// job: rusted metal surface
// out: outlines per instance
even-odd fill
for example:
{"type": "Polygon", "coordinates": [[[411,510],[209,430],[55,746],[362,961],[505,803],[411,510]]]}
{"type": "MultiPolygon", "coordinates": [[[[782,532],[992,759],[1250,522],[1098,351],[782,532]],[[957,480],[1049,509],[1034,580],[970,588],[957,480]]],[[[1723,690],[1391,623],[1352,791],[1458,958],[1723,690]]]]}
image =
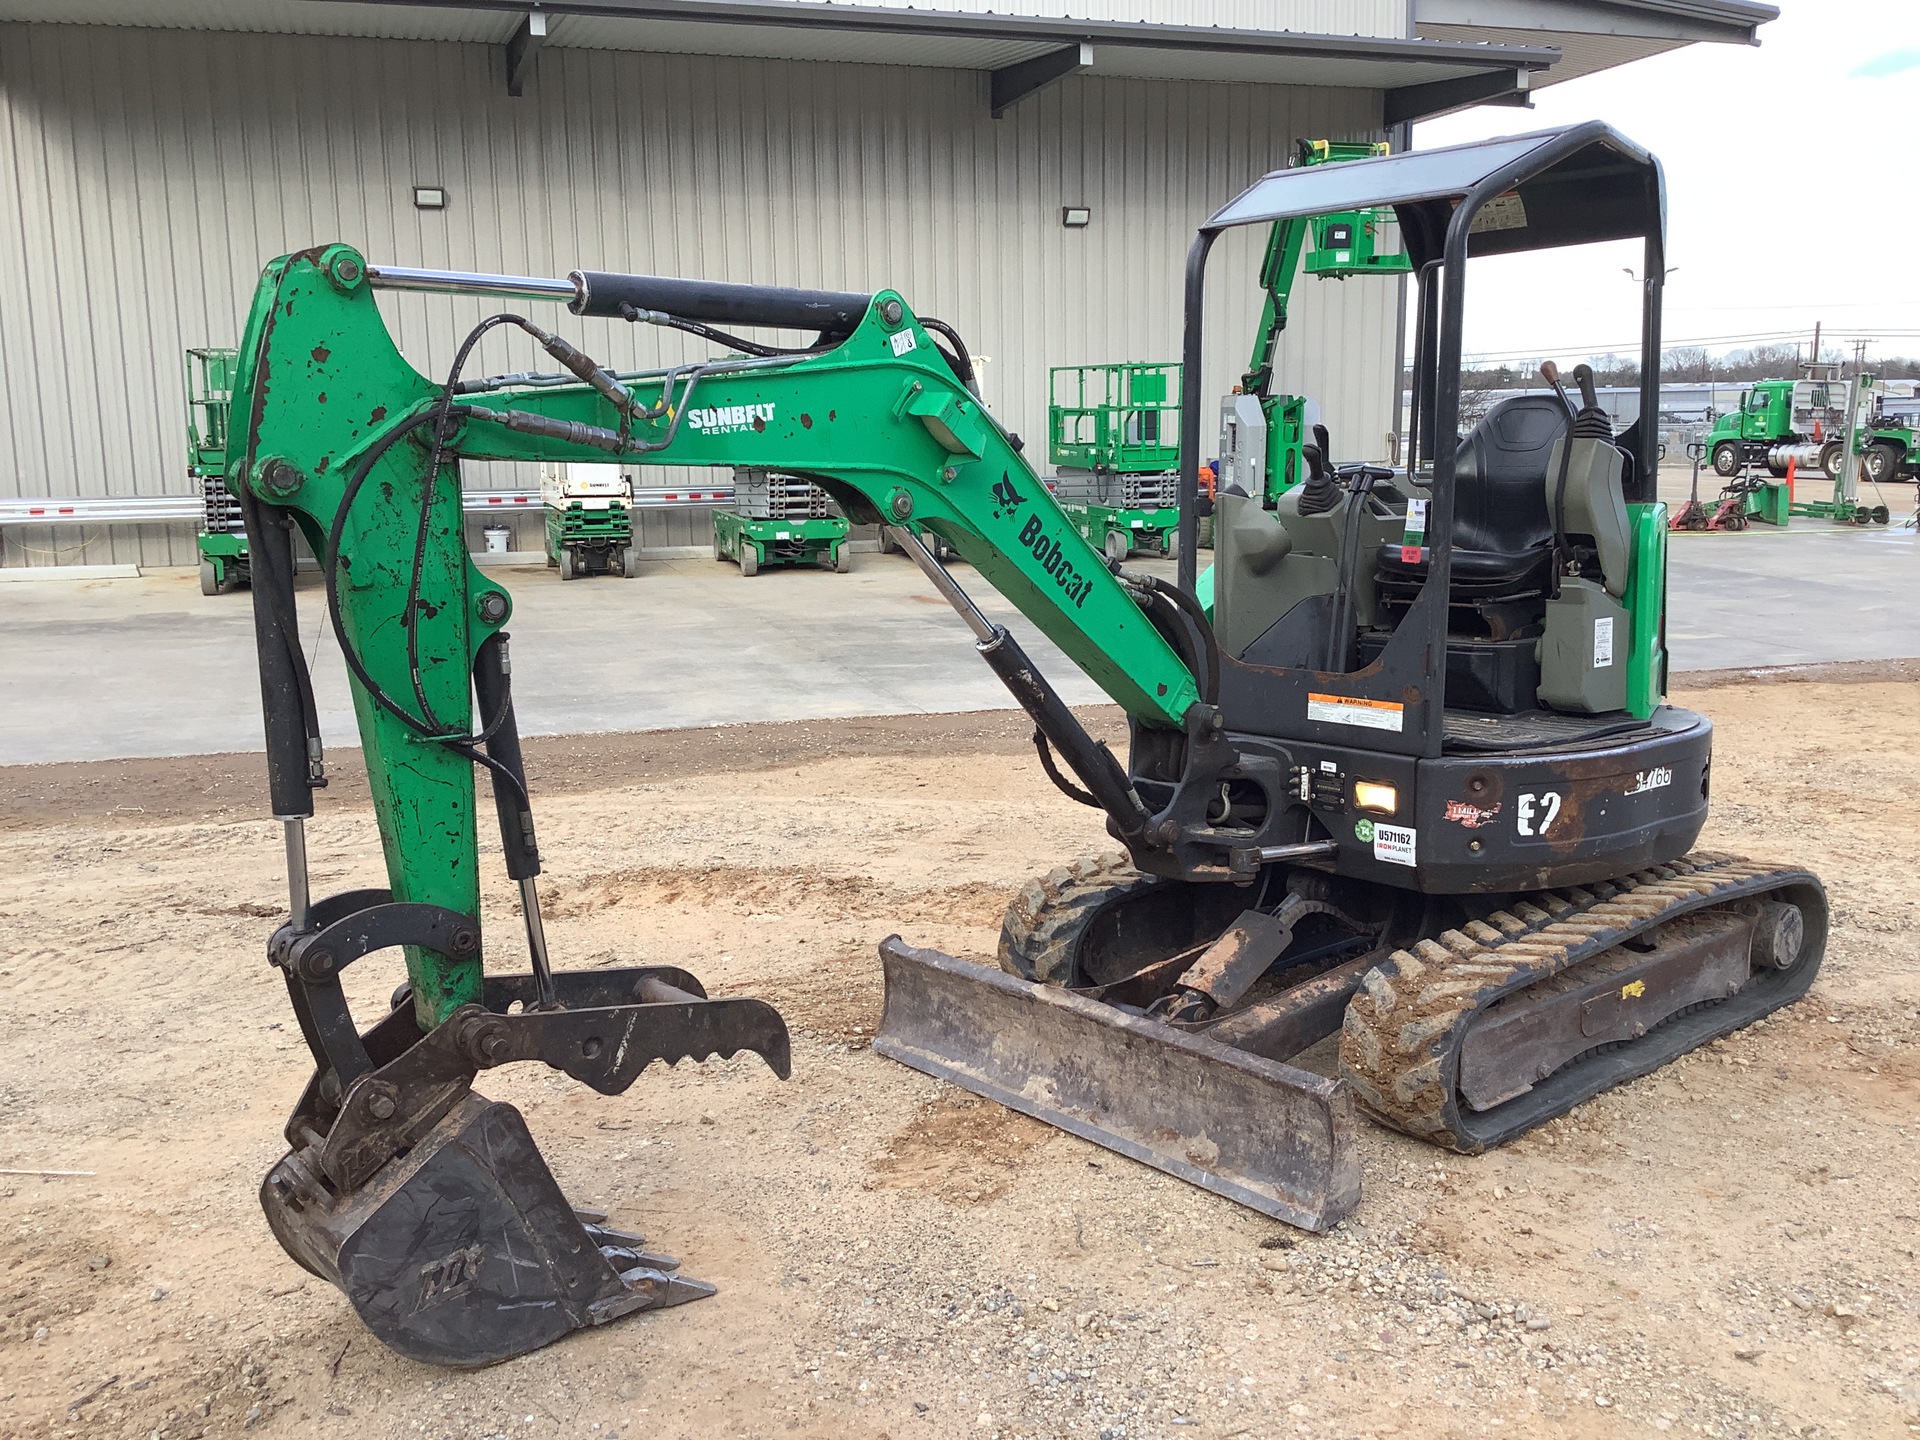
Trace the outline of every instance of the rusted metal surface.
{"type": "Polygon", "coordinates": [[[1360,1173],[1354,1139],[1353,1102],[1347,1086],[1055,987],[1040,985],[890,937],[879,947],[885,975],[885,1009],[872,1046],[877,1052],[1303,1229],[1324,1230],[1352,1211],[1359,1199],[1360,1173]]]}
{"type": "Polygon", "coordinates": [[[1178,979],[1181,988],[1203,995],[1217,1007],[1226,1008],[1238,1002],[1290,944],[1297,915],[1284,902],[1278,913],[1244,910],[1178,979]]]}
{"type": "Polygon", "coordinates": [[[1611,882],[1523,896],[1481,919],[1396,951],[1368,974],[1346,1012],[1341,1045],[1342,1068],[1363,1108],[1387,1125],[1462,1153],[1477,1153],[1543,1123],[1605,1089],[1640,1075],[1801,997],[1817,975],[1827,936],[1827,902],[1820,881],[1806,870],[1776,868],[1724,854],[1700,852],[1611,882]],[[1505,1103],[1476,1113],[1460,1100],[1461,1044],[1477,1019],[1495,1003],[1598,958],[1680,916],[1732,906],[1750,916],[1755,901],[1791,904],[1800,910],[1805,931],[1802,952],[1790,967],[1757,970],[1735,996],[1681,1012],[1637,1040],[1584,1056],[1505,1103]]]}
{"type": "Polygon", "coordinates": [[[1290,987],[1275,996],[1230,1013],[1203,1031],[1212,1040],[1271,1059],[1285,1061],[1340,1030],[1345,1009],[1369,970],[1384,957],[1384,952],[1372,951],[1290,987]]]}

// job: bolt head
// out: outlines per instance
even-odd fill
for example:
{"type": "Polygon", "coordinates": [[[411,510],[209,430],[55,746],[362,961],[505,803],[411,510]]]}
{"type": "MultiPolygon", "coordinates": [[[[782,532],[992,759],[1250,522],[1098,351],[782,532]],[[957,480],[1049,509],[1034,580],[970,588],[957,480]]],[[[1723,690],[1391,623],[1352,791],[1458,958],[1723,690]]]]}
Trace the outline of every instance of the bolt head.
{"type": "Polygon", "coordinates": [[[333,972],[335,965],[335,957],[327,949],[315,949],[306,953],[303,959],[304,968],[316,975],[326,975],[333,972]]]}
{"type": "Polygon", "coordinates": [[[904,314],[904,308],[899,300],[890,298],[882,303],[880,309],[881,317],[886,324],[893,326],[900,324],[904,314]]]}
{"type": "Polygon", "coordinates": [[[912,495],[904,490],[895,490],[889,498],[889,508],[895,518],[904,520],[910,517],[915,509],[912,495]]]}
{"type": "Polygon", "coordinates": [[[486,591],[481,594],[477,602],[478,614],[483,623],[496,624],[504,620],[508,612],[508,600],[504,593],[497,591],[486,591]]]}
{"type": "Polygon", "coordinates": [[[377,1093],[368,1097],[367,1106],[368,1111],[375,1119],[384,1120],[391,1118],[397,1108],[395,1100],[391,1096],[377,1093]]]}
{"type": "Polygon", "coordinates": [[[450,948],[455,955],[464,955],[472,953],[478,946],[479,936],[473,929],[461,928],[454,932],[450,940],[450,948]]]}

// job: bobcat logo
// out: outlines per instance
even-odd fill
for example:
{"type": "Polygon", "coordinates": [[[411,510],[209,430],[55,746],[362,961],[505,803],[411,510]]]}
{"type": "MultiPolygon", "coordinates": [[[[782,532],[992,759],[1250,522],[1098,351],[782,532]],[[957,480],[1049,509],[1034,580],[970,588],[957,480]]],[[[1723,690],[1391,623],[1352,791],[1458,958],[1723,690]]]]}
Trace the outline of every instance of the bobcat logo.
{"type": "Polygon", "coordinates": [[[454,1252],[421,1268],[419,1272],[420,1292],[415,1308],[416,1313],[442,1301],[466,1292],[473,1284],[478,1275],[484,1253],[482,1245],[475,1245],[454,1252]]]}
{"type": "Polygon", "coordinates": [[[1027,503],[1026,498],[1020,494],[1004,471],[1001,480],[993,485],[992,494],[996,503],[995,519],[1002,519],[1012,514],[1022,505],[1027,503]]]}

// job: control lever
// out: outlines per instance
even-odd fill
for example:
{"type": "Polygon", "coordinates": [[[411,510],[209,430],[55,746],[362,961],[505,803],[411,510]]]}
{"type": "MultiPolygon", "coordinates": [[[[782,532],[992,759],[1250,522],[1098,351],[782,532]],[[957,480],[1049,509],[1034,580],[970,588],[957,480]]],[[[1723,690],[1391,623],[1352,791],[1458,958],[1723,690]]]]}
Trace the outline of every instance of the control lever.
{"type": "MultiPolygon", "coordinates": [[[[1558,367],[1551,359],[1540,364],[1539,372],[1553,389],[1565,410],[1570,424],[1577,418],[1576,411],[1562,384],[1558,367]]],[[[1587,387],[1591,387],[1591,369],[1582,365],[1576,369],[1576,378],[1580,369],[1588,369],[1587,387]]]]}
{"type": "Polygon", "coordinates": [[[1594,372],[1589,365],[1583,363],[1576,366],[1573,372],[1573,376],[1582,396],[1583,406],[1588,409],[1598,409],[1598,404],[1594,372]]]}

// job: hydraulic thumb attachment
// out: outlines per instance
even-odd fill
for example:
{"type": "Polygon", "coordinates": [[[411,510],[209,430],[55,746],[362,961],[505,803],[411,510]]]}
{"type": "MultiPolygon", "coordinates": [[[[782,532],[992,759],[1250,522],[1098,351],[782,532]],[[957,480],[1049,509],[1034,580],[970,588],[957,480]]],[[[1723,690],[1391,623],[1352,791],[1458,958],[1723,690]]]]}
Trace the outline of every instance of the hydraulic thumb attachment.
{"type": "Polygon", "coordinates": [[[344,1292],[375,1337],[412,1360],[461,1367],[484,1366],[547,1345],[571,1330],[711,1295],[714,1287],[674,1274],[678,1261],[642,1250],[643,1238],[603,1227],[604,1215],[568,1204],[516,1109],[473,1092],[477,1071],[519,1061],[540,1061],[608,1095],[623,1093],[651,1062],[755,1052],[784,1080],[790,1072],[789,1036],[777,1011],[757,999],[709,1000],[693,976],[669,967],[486,977],[482,997],[422,1034],[406,988],[387,1017],[361,1036],[348,1013],[339,974],[359,956],[396,945],[420,946],[453,957],[473,953],[479,934],[468,917],[429,905],[393,903],[385,891],[359,891],[314,904],[306,931],[283,926],[270,947],[319,1064],[285,1130],[291,1149],[267,1174],[260,1196],[270,1226],[290,1257],[344,1292]]]}

